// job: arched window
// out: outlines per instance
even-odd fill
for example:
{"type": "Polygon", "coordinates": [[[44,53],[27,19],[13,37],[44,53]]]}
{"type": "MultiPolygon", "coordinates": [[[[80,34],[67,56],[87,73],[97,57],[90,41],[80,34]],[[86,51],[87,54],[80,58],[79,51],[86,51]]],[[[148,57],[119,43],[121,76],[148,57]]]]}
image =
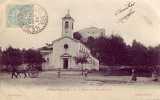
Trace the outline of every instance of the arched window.
{"type": "Polygon", "coordinates": [[[69,22],[67,20],[65,23],[65,28],[69,28],[69,22]]]}

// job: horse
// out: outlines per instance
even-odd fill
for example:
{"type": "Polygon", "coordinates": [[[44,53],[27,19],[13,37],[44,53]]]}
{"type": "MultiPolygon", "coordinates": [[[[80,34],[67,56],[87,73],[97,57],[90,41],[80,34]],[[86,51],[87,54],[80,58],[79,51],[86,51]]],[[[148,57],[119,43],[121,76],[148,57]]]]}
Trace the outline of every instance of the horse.
{"type": "Polygon", "coordinates": [[[28,77],[27,76],[27,73],[29,77],[29,71],[30,67],[26,64],[21,64],[23,65],[15,66],[17,67],[13,66],[12,71],[12,79],[14,77],[19,78],[17,77],[21,77],[21,74],[24,74],[24,78],[28,77]]]}

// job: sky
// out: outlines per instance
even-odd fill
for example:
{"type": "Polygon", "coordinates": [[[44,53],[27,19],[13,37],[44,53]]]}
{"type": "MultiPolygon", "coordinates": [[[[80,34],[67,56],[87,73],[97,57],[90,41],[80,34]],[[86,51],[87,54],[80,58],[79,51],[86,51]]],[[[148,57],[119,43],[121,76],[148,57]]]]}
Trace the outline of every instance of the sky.
{"type": "Polygon", "coordinates": [[[160,44],[160,11],[159,13],[160,7],[160,1],[158,0],[132,0],[136,2],[136,3],[134,7],[135,13],[128,18],[129,19],[121,23],[117,21],[128,13],[124,12],[116,16],[115,17],[115,12],[119,9],[126,7],[126,5],[129,0],[0,0],[0,46],[3,48],[7,48],[5,47],[12,46],[18,48],[37,48],[41,47],[45,45],[45,43],[49,43],[54,40],[61,37],[61,18],[66,14],[68,9],[70,9],[71,16],[75,19],[75,27],[74,31],[76,31],[84,28],[91,27],[105,28],[106,30],[106,36],[108,36],[112,34],[116,34],[122,36],[127,44],[131,44],[134,39],[141,42],[142,43],[147,46],[155,46],[159,44],[160,44]],[[48,24],[46,28],[41,32],[37,34],[29,34],[23,31],[21,28],[17,27],[9,27],[6,25],[7,19],[7,15],[6,11],[7,7],[12,4],[13,5],[17,4],[21,5],[26,4],[37,4],[44,8],[47,11],[48,15],[48,24]]]}

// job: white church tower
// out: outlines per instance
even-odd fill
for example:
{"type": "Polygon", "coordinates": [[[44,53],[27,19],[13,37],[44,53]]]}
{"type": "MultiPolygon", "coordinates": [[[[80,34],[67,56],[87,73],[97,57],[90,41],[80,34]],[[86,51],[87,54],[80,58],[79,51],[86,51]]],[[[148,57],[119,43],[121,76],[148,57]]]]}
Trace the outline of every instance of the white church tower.
{"type": "Polygon", "coordinates": [[[66,13],[65,17],[62,18],[62,37],[67,36],[73,38],[74,22],[74,19],[70,16],[70,12],[68,9],[67,15],[66,13]]]}

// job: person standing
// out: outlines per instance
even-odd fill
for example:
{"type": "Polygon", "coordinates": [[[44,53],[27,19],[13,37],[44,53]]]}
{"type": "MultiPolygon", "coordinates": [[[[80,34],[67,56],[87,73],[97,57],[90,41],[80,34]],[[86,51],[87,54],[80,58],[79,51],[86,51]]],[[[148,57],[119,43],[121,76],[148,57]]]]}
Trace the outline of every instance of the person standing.
{"type": "Polygon", "coordinates": [[[130,76],[132,76],[131,80],[133,81],[137,81],[137,77],[135,71],[135,69],[132,69],[132,75],[130,76]]]}

